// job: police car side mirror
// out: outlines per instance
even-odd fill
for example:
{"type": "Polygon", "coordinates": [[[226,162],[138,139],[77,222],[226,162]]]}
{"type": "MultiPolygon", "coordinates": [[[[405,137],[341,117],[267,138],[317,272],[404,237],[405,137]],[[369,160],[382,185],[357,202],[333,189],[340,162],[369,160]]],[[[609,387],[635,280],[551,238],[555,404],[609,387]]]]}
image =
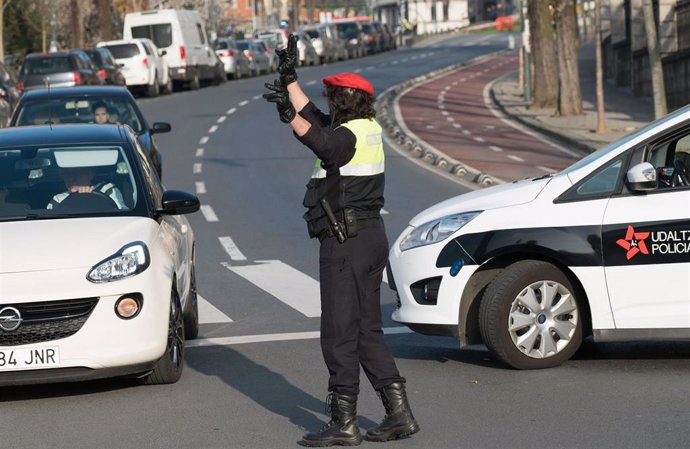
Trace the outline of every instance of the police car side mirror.
{"type": "Polygon", "coordinates": [[[644,192],[657,189],[658,185],[656,170],[649,162],[643,162],[631,167],[628,171],[626,175],[627,184],[631,191],[640,192],[644,192]]]}

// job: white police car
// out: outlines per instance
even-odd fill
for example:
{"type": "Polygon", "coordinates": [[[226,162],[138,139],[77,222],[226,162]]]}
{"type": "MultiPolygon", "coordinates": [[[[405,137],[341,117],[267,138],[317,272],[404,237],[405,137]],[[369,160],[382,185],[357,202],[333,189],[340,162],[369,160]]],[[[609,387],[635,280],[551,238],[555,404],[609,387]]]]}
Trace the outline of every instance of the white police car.
{"type": "Polygon", "coordinates": [[[480,190],[446,200],[415,216],[390,250],[389,285],[398,292],[399,304],[392,318],[423,334],[458,336],[461,346],[484,342],[495,357],[519,370],[557,366],[574,355],[584,336],[592,335],[595,341],[690,339],[690,130],[690,106],[673,113],[583,159],[561,173],[480,190]]]}

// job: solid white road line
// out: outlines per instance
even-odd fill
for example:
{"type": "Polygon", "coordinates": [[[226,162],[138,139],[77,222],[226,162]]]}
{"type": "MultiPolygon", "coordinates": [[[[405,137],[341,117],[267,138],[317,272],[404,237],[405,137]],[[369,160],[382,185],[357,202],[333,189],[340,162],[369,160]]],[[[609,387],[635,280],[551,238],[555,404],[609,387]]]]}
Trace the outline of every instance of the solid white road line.
{"type": "Polygon", "coordinates": [[[233,108],[230,109],[225,113],[229,115],[235,113],[237,109],[233,107],[233,108]]]}
{"type": "Polygon", "coordinates": [[[217,131],[218,127],[217,125],[214,125],[209,128],[208,133],[211,134],[215,133],[217,131]]]}
{"type": "Polygon", "coordinates": [[[233,261],[243,261],[247,260],[247,259],[234,242],[231,237],[227,236],[222,237],[218,237],[219,240],[223,248],[233,261]]]}
{"type": "Polygon", "coordinates": [[[198,306],[199,324],[216,323],[228,323],[233,322],[233,320],[214,306],[208,301],[200,295],[197,295],[198,301],[198,306]]]}
{"type": "Polygon", "coordinates": [[[204,153],[204,148],[197,148],[196,151],[195,156],[198,157],[202,157],[204,153]]]}
{"type": "Polygon", "coordinates": [[[241,107],[246,105],[250,102],[247,100],[245,100],[241,102],[240,101],[239,106],[241,106],[241,107]]]}
{"type": "MultiPolygon", "coordinates": [[[[319,331],[313,331],[309,332],[281,333],[240,336],[224,337],[189,340],[185,342],[185,347],[189,348],[213,346],[228,346],[240,344],[269,342],[302,340],[311,339],[317,339],[321,336],[319,331]]],[[[390,328],[383,328],[383,333],[389,335],[414,333],[408,327],[392,327],[390,328]]]]}
{"type": "Polygon", "coordinates": [[[199,143],[202,145],[206,144],[208,142],[209,138],[208,136],[205,136],[201,138],[199,143]]]}
{"type": "Polygon", "coordinates": [[[193,172],[194,174],[198,174],[202,172],[202,163],[194,163],[193,166],[193,172]]]}
{"type": "Polygon", "coordinates": [[[223,115],[224,116],[220,116],[217,120],[217,123],[223,123],[227,118],[227,116],[223,115]]]}
{"type": "Polygon", "coordinates": [[[256,265],[234,266],[225,263],[226,268],[244,278],[289,306],[308,317],[319,317],[321,313],[320,298],[320,287],[317,281],[298,270],[278,260],[269,260],[265,261],[256,261],[256,265]]]}
{"type": "Polygon", "coordinates": [[[508,158],[518,162],[524,162],[525,160],[523,158],[513,155],[507,155],[508,158]]]}
{"type": "Polygon", "coordinates": [[[201,205],[200,207],[200,211],[201,211],[205,219],[209,222],[218,222],[219,220],[213,209],[210,205],[201,205]]]}
{"type": "Polygon", "coordinates": [[[201,194],[205,194],[207,192],[205,184],[205,182],[201,181],[203,182],[195,182],[196,192],[197,195],[201,194]]]}

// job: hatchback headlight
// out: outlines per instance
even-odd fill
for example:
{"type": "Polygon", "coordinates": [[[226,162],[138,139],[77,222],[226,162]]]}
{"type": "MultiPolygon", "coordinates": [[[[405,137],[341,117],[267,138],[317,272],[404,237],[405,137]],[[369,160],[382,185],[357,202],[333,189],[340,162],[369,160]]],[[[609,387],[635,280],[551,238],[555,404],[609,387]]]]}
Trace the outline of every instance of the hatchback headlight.
{"type": "Polygon", "coordinates": [[[149,252],[146,246],[143,242],[134,242],[124,247],[116,253],[98,264],[90,270],[87,276],[88,280],[95,283],[111,282],[133,276],[142,272],[149,266],[150,262],[149,252]]]}
{"type": "Polygon", "coordinates": [[[439,242],[445,239],[454,233],[481,213],[481,211],[474,211],[447,216],[421,225],[411,230],[400,242],[400,250],[402,251],[439,242]]]}

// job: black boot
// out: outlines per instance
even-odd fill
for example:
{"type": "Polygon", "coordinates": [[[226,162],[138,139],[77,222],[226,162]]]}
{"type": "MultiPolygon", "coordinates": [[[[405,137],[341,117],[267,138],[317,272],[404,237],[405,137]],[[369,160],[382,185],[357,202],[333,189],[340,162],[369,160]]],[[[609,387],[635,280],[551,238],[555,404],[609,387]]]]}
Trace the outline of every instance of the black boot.
{"type": "Polygon", "coordinates": [[[381,442],[402,438],[418,432],[420,428],[411,411],[407,397],[404,383],[397,382],[378,390],[377,390],[384,406],[386,414],[382,422],[374,429],[368,431],[365,437],[368,441],[381,442]]]}
{"type": "Polygon", "coordinates": [[[331,416],[331,420],[317,432],[306,433],[299,443],[304,446],[313,447],[324,447],[337,445],[346,446],[360,445],[362,438],[359,428],[357,425],[357,395],[346,395],[335,393],[330,393],[327,402],[327,406],[330,410],[331,416]]]}

